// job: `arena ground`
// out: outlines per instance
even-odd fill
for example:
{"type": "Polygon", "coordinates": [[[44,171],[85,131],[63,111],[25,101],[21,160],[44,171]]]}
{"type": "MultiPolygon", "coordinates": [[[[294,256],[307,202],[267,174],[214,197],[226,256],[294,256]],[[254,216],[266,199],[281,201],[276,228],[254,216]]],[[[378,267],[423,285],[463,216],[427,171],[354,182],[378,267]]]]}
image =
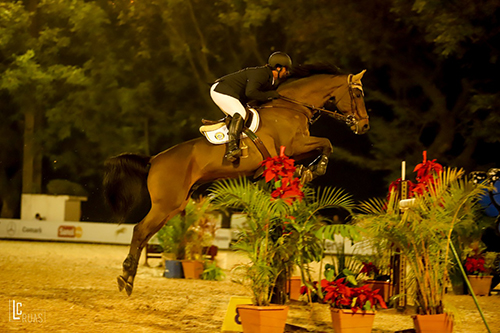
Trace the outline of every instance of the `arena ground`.
{"type": "MultiPolygon", "coordinates": [[[[230,297],[249,295],[247,290],[227,279],[221,282],[164,278],[160,267],[146,267],[141,263],[136,280],[134,293],[129,297],[117,290],[116,277],[121,273],[121,264],[128,251],[128,246],[45,242],[0,240],[0,279],[2,287],[0,293],[0,332],[127,332],[176,332],[213,333],[221,331],[230,297]],[[26,322],[13,318],[16,303],[26,322]]],[[[447,299],[448,305],[456,314],[455,333],[487,332],[471,296],[448,295],[447,299]]],[[[291,306],[288,318],[287,332],[321,332],[334,333],[329,325],[311,319],[310,306],[295,301],[291,306]]],[[[411,314],[400,314],[392,309],[377,312],[373,332],[392,332],[413,328],[411,314]]],[[[500,332],[500,294],[478,298],[492,332],[500,332]]],[[[150,264],[158,265],[159,261],[152,260],[150,264]]]]}

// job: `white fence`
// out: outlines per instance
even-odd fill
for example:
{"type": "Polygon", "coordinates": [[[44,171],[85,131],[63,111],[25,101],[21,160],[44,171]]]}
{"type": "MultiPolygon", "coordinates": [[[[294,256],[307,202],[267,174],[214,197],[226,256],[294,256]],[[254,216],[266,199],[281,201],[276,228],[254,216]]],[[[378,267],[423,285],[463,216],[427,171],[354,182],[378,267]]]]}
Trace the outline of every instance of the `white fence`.
{"type": "MultiPolygon", "coordinates": [[[[104,243],[109,244],[130,244],[132,237],[134,225],[130,224],[100,223],[92,222],[85,222],[34,220],[4,219],[0,219],[0,239],[38,240],[53,241],[78,242],[104,243]]],[[[218,229],[213,243],[221,249],[228,249],[231,238],[231,229],[218,229]]],[[[154,237],[150,243],[157,243],[154,237]]]]}
{"type": "Polygon", "coordinates": [[[108,223],[83,222],[35,220],[0,219],[0,239],[7,239],[40,240],[75,242],[87,242],[117,244],[130,244],[134,225],[122,224],[121,225],[108,223]]]}

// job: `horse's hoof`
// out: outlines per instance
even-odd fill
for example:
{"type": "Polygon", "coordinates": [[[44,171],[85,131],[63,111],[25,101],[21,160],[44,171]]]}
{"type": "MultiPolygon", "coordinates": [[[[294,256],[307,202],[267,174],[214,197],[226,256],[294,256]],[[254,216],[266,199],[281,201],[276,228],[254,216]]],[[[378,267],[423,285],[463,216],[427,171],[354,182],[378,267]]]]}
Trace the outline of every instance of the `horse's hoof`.
{"type": "Polygon", "coordinates": [[[124,289],[127,283],[125,279],[123,278],[125,277],[119,276],[117,279],[118,287],[120,292],[124,289]]]}
{"type": "Polygon", "coordinates": [[[133,284],[129,282],[127,282],[125,286],[125,290],[128,296],[130,296],[133,290],[133,284]]]}
{"type": "Polygon", "coordinates": [[[322,176],[326,174],[327,166],[327,165],[320,164],[317,168],[316,167],[315,174],[318,176],[322,176]]]}
{"type": "Polygon", "coordinates": [[[300,182],[303,184],[311,182],[314,178],[313,172],[311,170],[307,169],[305,169],[300,179],[300,182]]]}
{"type": "Polygon", "coordinates": [[[305,169],[305,166],[303,165],[297,165],[293,176],[295,178],[301,178],[303,173],[305,169]]]}
{"type": "Polygon", "coordinates": [[[326,155],[322,155],[314,161],[309,165],[309,168],[313,173],[315,177],[320,176],[322,176],[326,174],[326,172],[328,164],[328,158],[326,155]]]}

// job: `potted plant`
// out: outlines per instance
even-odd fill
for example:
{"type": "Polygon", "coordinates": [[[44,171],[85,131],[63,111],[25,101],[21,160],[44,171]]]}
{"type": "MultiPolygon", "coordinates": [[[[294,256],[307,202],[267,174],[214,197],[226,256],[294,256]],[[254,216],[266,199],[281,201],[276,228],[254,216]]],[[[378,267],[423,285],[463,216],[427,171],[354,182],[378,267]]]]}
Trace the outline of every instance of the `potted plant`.
{"type": "Polygon", "coordinates": [[[283,332],[289,306],[283,305],[287,302],[286,286],[294,266],[300,267],[313,260],[320,261],[322,253],[322,242],[318,234],[322,227],[322,218],[319,214],[321,209],[340,206],[350,209],[354,206],[352,199],[341,191],[333,189],[320,189],[315,191],[302,185],[299,179],[294,176],[295,168],[292,160],[285,155],[283,146],[279,155],[263,161],[264,171],[264,180],[253,183],[244,178],[220,181],[212,186],[212,206],[217,209],[229,208],[239,210],[247,216],[246,226],[240,232],[238,240],[232,247],[250,258],[248,263],[237,266],[232,272],[238,276],[237,281],[247,286],[252,292],[253,306],[242,306],[238,308],[241,316],[244,331],[248,332],[252,329],[258,332],[256,327],[260,319],[245,320],[247,311],[258,311],[278,312],[277,309],[283,309],[286,315],[281,315],[282,324],[271,328],[263,328],[262,332],[283,332]],[[249,323],[253,328],[248,328],[249,323]]]}
{"type": "Polygon", "coordinates": [[[390,279],[390,272],[378,268],[381,267],[389,267],[389,265],[384,265],[380,263],[377,264],[373,263],[380,259],[375,257],[373,261],[362,261],[363,268],[360,270],[360,275],[365,277],[364,284],[374,290],[378,289],[380,294],[383,298],[386,303],[389,302],[390,298],[392,295],[392,285],[390,279]]]}
{"type": "Polygon", "coordinates": [[[488,296],[490,292],[493,277],[491,274],[493,267],[493,263],[497,254],[493,252],[482,252],[477,242],[474,246],[467,251],[464,266],[470,284],[475,295],[482,296],[488,296]]]}
{"type": "Polygon", "coordinates": [[[221,268],[214,262],[206,262],[204,271],[203,272],[201,276],[201,279],[205,280],[218,281],[222,281],[226,276],[222,268],[221,268]]]}
{"type": "MultiPolygon", "coordinates": [[[[452,234],[455,227],[468,223],[474,218],[478,208],[476,199],[480,197],[485,187],[480,185],[476,186],[463,177],[464,172],[455,168],[443,168],[433,160],[428,162],[424,151],[424,161],[415,168],[418,183],[412,187],[412,200],[409,207],[400,210],[400,201],[396,191],[391,192],[388,200],[374,199],[362,203],[361,208],[362,213],[355,216],[357,222],[364,227],[368,234],[376,238],[387,241],[400,250],[411,270],[417,289],[415,300],[419,314],[414,318],[416,331],[424,333],[425,329],[420,320],[430,316],[438,317],[441,322],[439,329],[443,332],[452,331],[452,323],[445,313],[443,301],[446,286],[449,281],[448,269],[451,263],[451,256],[450,251],[454,249],[452,242],[452,234]]],[[[436,329],[437,324],[433,322],[432,327],[436,329]]]]}
{"type": "Polygon", "coordinates": [[[190,219],[193,221],[187,229],[184,237],[185,251],[185,255],[182,261],[182,264],[185,278],[192,279],[200,279],[204,270],[205,262],[203,256],[203,249],[211,246],[215,237],[216,228],[216,224],[213,219],[209,214],[210,202],[207,198],[200,197],[199,199],[193,202],[193,206],[190,212],[190,219]]]}
{"type": "Polygon", "coordinates": [[[315,322],[322,322],[326,324],[331,323],[332,317],[329,303],[325,297],[326,293],[325,289],[331,281],[338,281],[342,279],[347,285],[349,287],[359,286],[356,278],[359,274],[353,273],[352,269],[359,271],[358,262],[352,258],[349,260],[343,256],[343,252],[341,252],[339,257],[334,257],[334,261],[333,264],[326,264],[323,274],[325,278],[321,280],[321,284],[314,280],[312,283],[308,283],[301,288],[301,293],[306,301],[308,301],[311,307],[310,319],[315,322]]]}
{"type": "Polygon", "coordinates": [[[209,207],[209,200],[201,198],[198,200],[191,200],[187,205],[184,211],[175,216],[158,232],[156,236],[165,253],[165,271],[164,276],[168,278],[181,278],[186,277],[183,266],[187,267],[187,278],[199,278],[203,270],[202,250],[204,246],[211,245],[215,234],[215,223],[208,217],[209,207]],[[192,272],[191,268],[195,269],[192,272]]]}
{"type": "Polygon", "coordinates": [[[330,305],[331,309],[332,324],[336,333],[349,332],[367,333],[371,332],[374,320],[375,309],[378,304],[383,308],[387,307],[381,295],[379,295],[379,290],[373,290],[367,285],[359,286],[350,286],[347,278],[341,278],[330,282],[326,279],[322,280],[322,288],[325,293],[324,300],[330,305]]]}
{"type": "MultiPolygon", "coordinates": [[[[163,249],[162,257],[165,263],[165,268],[164,277],[169,278],[183,278],[184,276],[181,259],[183,259],[185,254],[184,249],[185,248],[184,241],[184,237],[189,227],[190,220],[186,217],[184,212],[173,217],[168,224],[162,227],[158,232],[156,236],[160,245],[163,249]]],[[[190,204],[187,205],[188,212],[190,208],[190,204]]]]}

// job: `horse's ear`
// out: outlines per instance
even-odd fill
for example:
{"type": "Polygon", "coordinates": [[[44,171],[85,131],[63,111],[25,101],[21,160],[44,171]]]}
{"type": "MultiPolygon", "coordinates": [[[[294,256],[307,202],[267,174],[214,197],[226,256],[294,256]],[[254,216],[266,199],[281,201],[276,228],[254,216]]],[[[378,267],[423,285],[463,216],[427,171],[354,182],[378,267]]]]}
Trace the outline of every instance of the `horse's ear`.
{"type": "Polygon", "coordinates": [[[363,76],[366,71],[367,70],[364,70],[359,73],[354,75],[353,76],[352,81],[355,82],[360,82],[363,76]]]}

